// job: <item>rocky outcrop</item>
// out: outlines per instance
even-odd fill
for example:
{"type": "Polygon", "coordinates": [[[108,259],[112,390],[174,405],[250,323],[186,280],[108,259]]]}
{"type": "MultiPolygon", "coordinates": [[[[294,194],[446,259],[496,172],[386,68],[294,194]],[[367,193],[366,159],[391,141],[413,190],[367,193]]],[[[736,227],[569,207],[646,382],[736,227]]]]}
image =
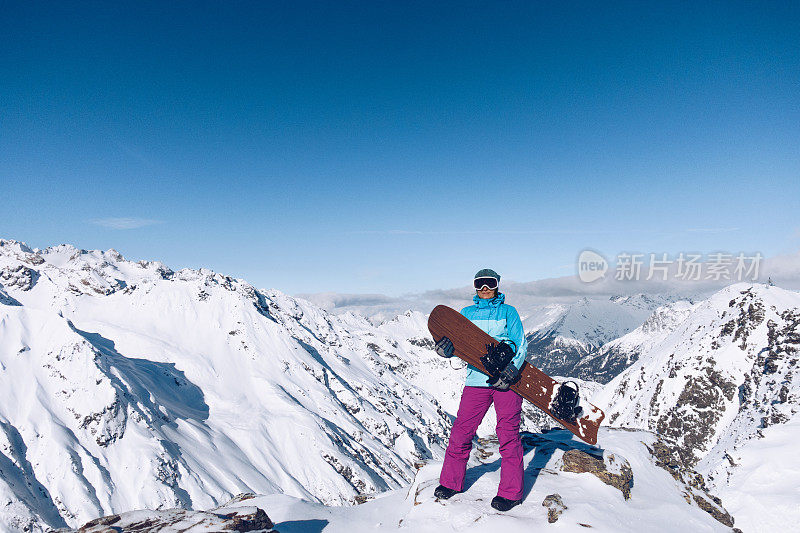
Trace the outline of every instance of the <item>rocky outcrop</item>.
{"type": "Polygon", "coordinates": [[[23,291],[29,291],[35,284],[40,274],[35,270],[20,264],[0,269],[0,283],[9,288],[15,287],[23,291]]]}
{"type": "Polygon", "coordinates": [[[683,494],[688,504],[693,501],[701,508],[721,523],[729,527],[733,527],[734,519],[724,508],[720,499],[709,492],[703,476],[685,465],[681,460],[682,454],[666,445],[663,441],[658,440],[648,447],[655,460],[655,464],[665,470],[677,481],[683,486],[683,494]]]}
{"type": "Polygon", "coordinates": [[[548,518],[548,523],[555,523],[563,512],[567,507],[558,493],[547,495],[541,505],[547,508],[548,518]]]}
{"type": "Polygon", "coordinates": [[[624,458],[611,453],[605,453],[602,459],[594,457],[583,451],[574,448],[563,453],[561,470],[566,472],[581,473],[589,473],[595,476],[606,484],[618,489],[626,500],[630,498],[632,488],[634,483],[633,474],[629,462],[624,458]]]}
{"type": "Polygon", "coordinates": [[[607,406],[607,421],[613,425],[644,428],[657,432],[679,455],[684,464],[694,467],[711,454],[719,465],[727,450],[761,434],[767,426],[788,422],[800,409],[798,402],[800,386],[795,368],[800,360],[798,353],[800,346],[800,300],[796,293],[769,286],[739,284],[726,288],[705,301],[693,306],[677,326],[670,328],[669,334],[649,343],[642,342],[642,355],[636,363],[616,378],[596,400],[601,406],[607,406]],[[715,451],[717,445],[726,447],[715,451]]]}
{"type": "Polygon", "coordinates": [[[147,533],[161,531],[167,529],[189,533],[210,531],[231,532],[248,532],[253,531],[278,533],[274,529],[274,524],[265,511],[257,507],[242,507],[233,509],[220,509],[212,511],[193,511],[181,509],[175,509],[160,511],[138,511],[101,517],[88,522],[78,529],[58,529],[55,533],[147,533]]]}

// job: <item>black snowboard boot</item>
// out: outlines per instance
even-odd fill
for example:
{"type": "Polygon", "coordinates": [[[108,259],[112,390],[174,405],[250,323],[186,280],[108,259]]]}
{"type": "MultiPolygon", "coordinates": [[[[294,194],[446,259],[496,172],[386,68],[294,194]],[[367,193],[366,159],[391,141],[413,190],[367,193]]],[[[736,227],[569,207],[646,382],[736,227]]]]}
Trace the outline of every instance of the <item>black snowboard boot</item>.
{"type": "Polygon", "coordinates": [[[507,511],[523,502],[521,500],[512,500],[504,498],[499,496],[495,496],[491,503],[491,507],[503,512],[507,511]]]}
{"type": "Polygon", "coordinates": [[[441,499],[449,499],[454,495],[460,492],[456,490],[445,487],[443,485],[439,485],[434,492],[434,497],[441,499]]]}

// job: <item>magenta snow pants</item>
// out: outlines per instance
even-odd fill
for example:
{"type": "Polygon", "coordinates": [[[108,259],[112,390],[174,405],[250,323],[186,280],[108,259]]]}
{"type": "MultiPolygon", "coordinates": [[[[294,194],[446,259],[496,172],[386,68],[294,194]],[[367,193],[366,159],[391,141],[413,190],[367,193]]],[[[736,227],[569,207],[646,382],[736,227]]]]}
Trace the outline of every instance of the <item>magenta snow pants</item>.
{"type": "Polygon", "coordinates": [[[519,433],[522,399],[519,395],[512,391],[499,391],[486,387],[478,387],[464,386],[457,416],[452,428],[439,483],[448,488],[459,491],[463,490],[466,467],[472,446],[472,440],[480,423],[493,402],[497,416],[497,424],[496,429],[500,447],[501,461],[501,477],[497,495],[512,500],[523,499],[523,450],[519,433]]]}

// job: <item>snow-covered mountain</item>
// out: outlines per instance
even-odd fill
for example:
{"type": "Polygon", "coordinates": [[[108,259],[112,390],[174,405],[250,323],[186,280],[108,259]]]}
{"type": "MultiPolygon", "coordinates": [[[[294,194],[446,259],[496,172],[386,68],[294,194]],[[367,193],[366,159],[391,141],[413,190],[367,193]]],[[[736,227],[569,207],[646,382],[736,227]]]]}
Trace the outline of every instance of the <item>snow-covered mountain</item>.
{"type": "Polygon", "coordinates": [[[800,521],[800,508],[797,504],[796,487],[800,485],[800,458],[795,450],[800,433],[800,375],[797,371],[800,355],[800,294],[773,286],[735,284],[690,307],[673,307],[663,310],[662,321],[652,321],[617,341],[616,345],[638,355],[638,360],[609,383],[593,400],[605,410],[610,425],[651,429],[673,445],[683,461],[705,475],[711,488],[721,497],[744,531],[772,531],[800,521]]]}
{"type": "Polygon", "coordinates": [[[14,240],[0,242],[0,529],[74,526],[101,515],[139,508],[212,507],[241,492],[282,493],[326,503],[343,503],[358,495],[398,487],[411,482],[417,462],[442,456],[450,419],[435,398],[408,380],[399,369],[426,363],[452,374],[428,347],[398,342],[391,335],[350,312],[337,317],[277,291],[260,291],[242,281],[205,270],[172,271],[159,262],[130,262],[114,251],[87,251],[64,245],[36,251],[14,240]]]}
{"type": "MultiPolygon", "coordinates": [[[[413,310],[379,323],[348,311],[331,314],[306,301],[203,269],[173,271],[159,262],[125,260],[119,253],[79,250],[67,244],[36,251],[19,242],[0,240],[0,531],[77,526],[95,517],[139,509],[214,509],[238,493],[281,494],[276,501],[313,502],[289,506],[349,516],[327,507],[377,497],[390,501],[424,463],[432,469],[441,458],[465,376],[459,362],[434,355],[424,313],[413,310]]],[[[760,531],[759,513],[775,510],[766,523],[778,526],[800,517],[797,509],[785,509],[800,481],[800,461],[789,451],[798,435],[800,394],[794,371],[800,339],[800,294],[775,287],[739,284],[696,303],[664,295],[585,299],[573,305],[550,305],[522,312],[525,326],[543,346],[575,349],[552,363],[588,380],[579,382],[583,396],[606,409],[608,423],[653,431],[675,450],[675,456],[645,433],[607,432],[606,451],[646,464],[632,443],[643,442],[658,466],[666,467],[684,501],[726,521],[724,508],[704,491],[707,483],[745,531],[760,531]]],[[[413,506],[402,518],[407,526],[441,518],[436,507],[413,506]]],[[[525,403],[523,429],[536,432],[553,425],[540,411],[525,403]]],[[[658,520],[660,511],[639,501],[634,512],[628,507],[616,509],[634,521],[658,520]]],[[[492,409],[477,432],[484,441],[495,432],[492,409]]],[[[547,460],[537,451],[525,461],[546,473],[547,460]]],[[[541,519],[529,509],[519,516],[525,521],[541,519]]],[[[419,473],[416,487],[433,483],[419,473]]],[[[484,462],[489,452],[484,446],[475,459],[484,462]]],[[[637,481],[655,487],[650,473],[637,481]]],[[[562,479],[560,490],[568,493],[571,482],[562,479]]],[[[536,472],[536,491],[546,483],[536,472]]],[[[612,527],[598,518],[594,527],[612,527]]],[[[718,521],[702,526],[716,531],[718,521]]]]}
{"type": "Polygon", "coordinates": [[[573,304],[552,304],[537,312],[528,312],[523,320],[527,334],[529,357],[534,364],[550,375],[579,376],[585,379],[595,378],[584,370],[582,374],[575,367],[605,344],[626,334],[641,325],[656,308],[681,298],[665,294],[652,295],[638,294],[628,296],[616,296],[609,298],[595,298],[583,297],[573,304]]]}
{"type": "Polygon", "coordinates": [[[680,300],[657,308],[640,326],[628,334],[608,342],[580,359],[573,367],[572,374],[584,379],[588,379],[602,383],[607,383],[635,362],[639,357],[641,352],[658,343],[671,332],[673,328],[683,320],[693,305],[690,301],[680,300]]]}

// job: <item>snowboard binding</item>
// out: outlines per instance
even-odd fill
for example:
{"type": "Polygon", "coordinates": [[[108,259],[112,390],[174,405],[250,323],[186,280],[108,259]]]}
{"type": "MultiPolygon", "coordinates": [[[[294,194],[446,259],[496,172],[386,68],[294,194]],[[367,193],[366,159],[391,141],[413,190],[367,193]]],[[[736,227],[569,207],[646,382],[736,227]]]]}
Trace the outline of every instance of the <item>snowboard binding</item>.
{"type": "Polygon", "coordinates": [[[580,400],[577,383],[573,381],[566,381],[560,385],[549,409],[555,417],[570,423],[575,423],[576,419],[582,416],[584,410],[578,405],[580,400]]]}
{"type": "Polygon", "coordinates": [[[516,353],[516,347],[512,341],[503,341],[496,344],[486,344],[487,353],[479,359],[490,376],[498,376],[512,360],[516,353]],[[513,349],[511,345],[514,345],[513,349]]]}

